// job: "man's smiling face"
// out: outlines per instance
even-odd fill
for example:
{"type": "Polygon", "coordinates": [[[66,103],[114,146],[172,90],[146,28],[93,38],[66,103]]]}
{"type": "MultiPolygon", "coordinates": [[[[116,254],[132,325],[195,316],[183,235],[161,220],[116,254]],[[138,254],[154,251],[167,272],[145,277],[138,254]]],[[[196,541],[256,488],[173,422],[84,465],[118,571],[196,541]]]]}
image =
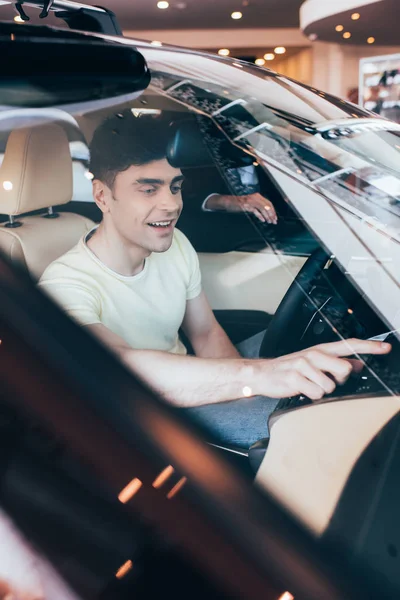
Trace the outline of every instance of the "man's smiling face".
{"type": "Polygon", "coordinates": [[[107,189],[108,201],[108,216],[124,242],[131,246],[137,246],[148,252],[165,252],[171,245],[175,226],[182,209],[182,200],[181,187],[184,179],[180,170],[170,166],[166,159],[161,159],[139,166],[132,166],[117,174],[112,189],[107,189]]]}

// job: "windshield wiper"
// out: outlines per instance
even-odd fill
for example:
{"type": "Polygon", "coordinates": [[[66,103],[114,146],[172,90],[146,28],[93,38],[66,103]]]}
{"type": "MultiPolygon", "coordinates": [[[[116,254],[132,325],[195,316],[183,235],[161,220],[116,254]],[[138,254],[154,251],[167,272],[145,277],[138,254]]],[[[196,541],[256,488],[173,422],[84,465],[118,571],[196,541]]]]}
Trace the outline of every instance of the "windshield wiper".
{"type": "Polygon", "coordinates": [[[315,127],[313,122],[308,119],[298,116],[273,106],[263,103],[263,105],[277,116],[295,125],[301,129],[312,133],[316,133],[315,127]]]}

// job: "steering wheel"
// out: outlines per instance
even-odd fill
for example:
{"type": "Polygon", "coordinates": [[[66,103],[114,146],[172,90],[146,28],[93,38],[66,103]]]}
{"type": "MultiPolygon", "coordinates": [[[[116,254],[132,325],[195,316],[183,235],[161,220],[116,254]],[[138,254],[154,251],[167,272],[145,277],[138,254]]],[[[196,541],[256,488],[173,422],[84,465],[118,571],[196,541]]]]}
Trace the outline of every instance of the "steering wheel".
{"type": "Polygon", "coordinates": [[[290,331],[291,338],[295,340],[297,331],[300,336],[305,326],[299,316],[301,312],[301,308],[312,288],[314,282],[323,270],[330,256],[325,250],[319,247],[310,255],[290,286],[280,304],[265,333],[260,349],[260,358],[274,358],[288,352],[283,350],[284,344],[284,337],[290,331]]]}

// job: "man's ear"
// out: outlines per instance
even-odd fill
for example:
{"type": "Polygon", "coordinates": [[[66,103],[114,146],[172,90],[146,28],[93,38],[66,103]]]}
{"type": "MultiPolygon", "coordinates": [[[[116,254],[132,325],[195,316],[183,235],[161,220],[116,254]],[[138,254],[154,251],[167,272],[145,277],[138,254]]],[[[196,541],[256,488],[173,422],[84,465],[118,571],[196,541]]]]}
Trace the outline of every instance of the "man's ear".
{"type": "Polygon", "coordinates": [[[102,212],[104,214],[109,212],[109,204],[112,200],[112,196],[111,191],[108,186],[98,179],[95,179],[92,181],[93,197],[96,204],[102,212]]]}

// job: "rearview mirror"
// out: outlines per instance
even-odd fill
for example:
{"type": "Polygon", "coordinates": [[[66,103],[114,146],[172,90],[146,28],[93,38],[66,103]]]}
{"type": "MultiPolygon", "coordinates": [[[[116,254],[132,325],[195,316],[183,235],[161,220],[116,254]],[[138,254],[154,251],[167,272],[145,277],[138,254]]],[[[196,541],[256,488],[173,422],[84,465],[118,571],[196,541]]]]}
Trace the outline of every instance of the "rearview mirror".
{"type": "Polygon", "coordinates": [[[133,47],[116,43],[106,43],[99,39],[70,32],[50,31],[50,38],[46,28],[37,27],[32,34],[32,27],[21,26],[15,34],[2,35],[7,28],[3,25],[0,30],[0,54],[7,59],[0,62],[0,105],[11,107],[49,107],[111,98],[142,91],[149,85],[150,75],[144,57],[133,47]],[[53,37],[56,32],[58,37],[53,37]]]}

